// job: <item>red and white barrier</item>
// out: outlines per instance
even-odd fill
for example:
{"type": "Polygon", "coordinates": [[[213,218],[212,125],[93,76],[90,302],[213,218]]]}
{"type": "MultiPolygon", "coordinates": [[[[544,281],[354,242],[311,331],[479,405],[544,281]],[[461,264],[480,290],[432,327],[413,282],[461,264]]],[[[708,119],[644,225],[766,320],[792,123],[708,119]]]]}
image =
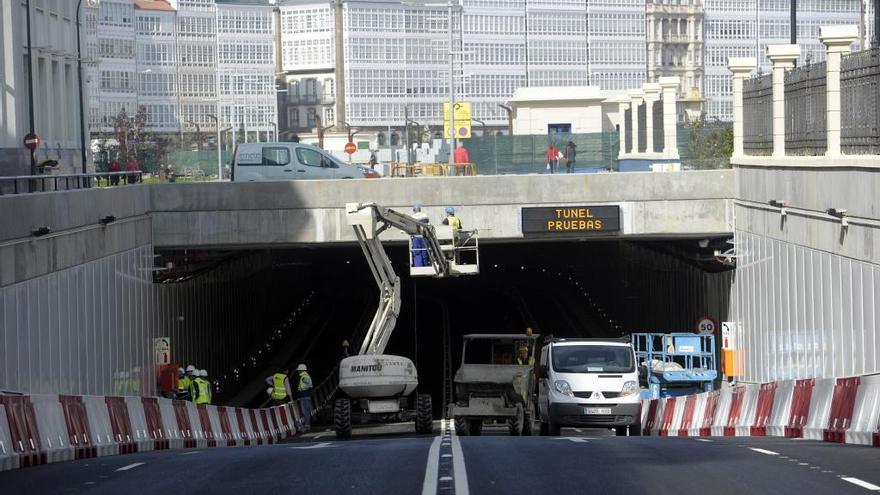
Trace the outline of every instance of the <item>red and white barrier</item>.
{"type": "Polygon", "coordinates": [[[14,469],[19,467],[19,459],[18,455],[14,449],[12,438],[6,416],[6,406],[0,402],[0,472],[7,470],[14,469]]]}
{"type": "Polygon", "coordinates": [[[763,427],[765,436],[773,436],[780,437],[785,436],[785,430],[789,420],[793,402],[795,385],[798,382],[789,380],[788,381],[774,382],[775,388],[772,402],[770,405],[769,417],[768,415],[766,421],[762,426],[756,423],[756,427],[763,427]]]}
{"type": "Polygon", "coordinates": [[[878,430],[880,426],[880,375],[862,377],[854,401],[854,411],[850,427],[845,433],[845,443],[853,443],[858,444],[880,446],[880,434],[878,430]]]}

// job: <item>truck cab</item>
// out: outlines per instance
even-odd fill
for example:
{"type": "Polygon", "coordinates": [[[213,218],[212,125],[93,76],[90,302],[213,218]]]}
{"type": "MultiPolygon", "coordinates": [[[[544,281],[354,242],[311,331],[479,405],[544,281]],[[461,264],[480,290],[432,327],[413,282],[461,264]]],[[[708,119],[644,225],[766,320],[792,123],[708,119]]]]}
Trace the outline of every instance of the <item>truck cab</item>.
{"type": "Polygon", "coordinates": [[[635,436],[641,433],[639,375],[634,350],[628,340],[600,339],[552,339],[541,350],[539,365],[538,407],[541,433],[545,435],[557,436],[563,427],[614,428],[618,436],[635,436]]]}

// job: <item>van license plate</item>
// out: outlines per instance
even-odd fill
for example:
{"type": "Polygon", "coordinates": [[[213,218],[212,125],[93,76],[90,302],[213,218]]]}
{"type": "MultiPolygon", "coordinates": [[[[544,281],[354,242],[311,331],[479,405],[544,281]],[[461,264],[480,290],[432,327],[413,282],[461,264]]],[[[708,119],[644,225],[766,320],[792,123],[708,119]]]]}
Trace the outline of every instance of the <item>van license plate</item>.
{"type": "Polygon", "coordinates": [[[584,409],[584,415],[611,415],[611,408],[596,408],[588,407],[584,409]]]}

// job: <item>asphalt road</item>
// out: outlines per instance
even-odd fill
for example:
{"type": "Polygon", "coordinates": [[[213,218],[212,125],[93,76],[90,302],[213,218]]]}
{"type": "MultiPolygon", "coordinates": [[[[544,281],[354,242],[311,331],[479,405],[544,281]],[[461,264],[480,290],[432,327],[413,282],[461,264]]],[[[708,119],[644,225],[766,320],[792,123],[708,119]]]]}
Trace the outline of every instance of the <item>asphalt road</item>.
{"type": "Polygon", "coordinates": [[[736,494],[864,494],[880,490],[880,449],[809,441],[771,438],[714,438],[708,439],[640,437],[616,438],[603,431],[563,430],[563,437],[509,437],[500,430],[487,429],[482,437],[456,437],[438,426],[434,436],[409,435],[410,427],[395,434],[395,427],[359,429],[352,440],[338,442],[331,432],[317,432],[290,442],[269,446],[152,452],[67,462],[0,473],[0,494],[96,493],[100,494],[283,493],[432,494],[436,493],[623,494],[736,494]]]}

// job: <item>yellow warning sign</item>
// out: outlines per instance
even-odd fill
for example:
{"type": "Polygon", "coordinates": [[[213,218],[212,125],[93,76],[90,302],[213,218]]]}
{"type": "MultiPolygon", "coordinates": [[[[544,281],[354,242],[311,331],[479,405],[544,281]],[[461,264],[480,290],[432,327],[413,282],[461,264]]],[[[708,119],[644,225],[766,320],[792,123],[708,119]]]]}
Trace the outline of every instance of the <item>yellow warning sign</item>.
{"type": "Polygon", "coordinates": [[[450,106],[448,102],[443,104],[444,124],[444,135],[447,137],[454,137],[458,139],[465,139],[471,137],[471,128],[472,108],[470,102],[462,101],[455,103],[453,115],[454,123],[450,124],[450,106]]]}

